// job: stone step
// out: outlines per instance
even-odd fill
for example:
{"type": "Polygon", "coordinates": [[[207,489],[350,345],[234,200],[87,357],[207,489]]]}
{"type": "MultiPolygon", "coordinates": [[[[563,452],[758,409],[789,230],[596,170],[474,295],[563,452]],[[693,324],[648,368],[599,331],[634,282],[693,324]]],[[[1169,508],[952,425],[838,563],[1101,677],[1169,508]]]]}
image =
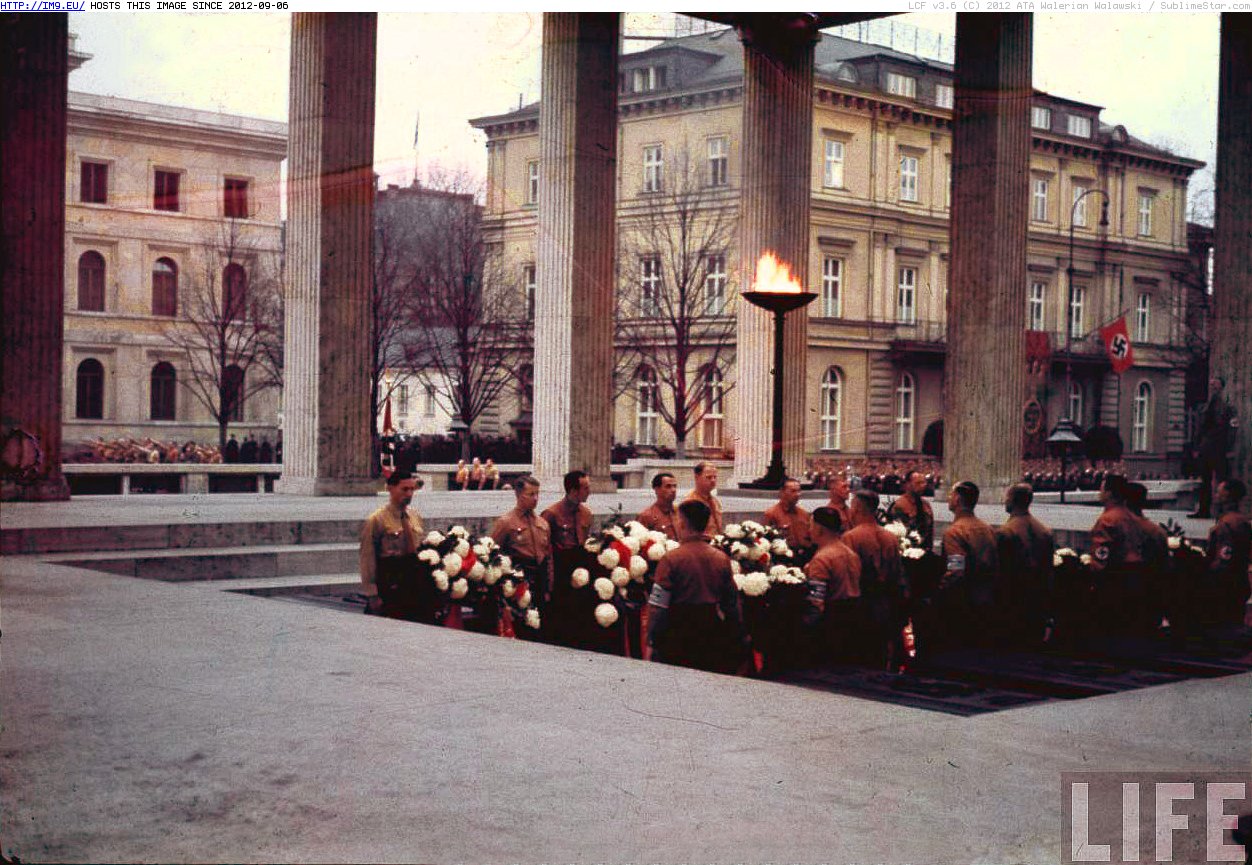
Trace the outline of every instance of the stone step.
{"type": "Polygon", "coordinates": [[[170,582],[276,578],[297,576],[304,577],[356,574],[358,565],[358,546],[355,542],[329,544],[294,544],[257,547],[235,547],[144,551],[124,553],[98,553],[86,556],[71,553],[48,556],[46,561],[119,575],[170,582]]]}
{"type": "Polygon", "coordinates": [[[16,528],[0,530],[0,555],[35,555],[52,553],[155,550],[216,549],[231,547],[260,547],[355,542],[361,527],[361,519],[327,519],[323,520],[282,520],[134,525],[100,525],[16,528]]]}

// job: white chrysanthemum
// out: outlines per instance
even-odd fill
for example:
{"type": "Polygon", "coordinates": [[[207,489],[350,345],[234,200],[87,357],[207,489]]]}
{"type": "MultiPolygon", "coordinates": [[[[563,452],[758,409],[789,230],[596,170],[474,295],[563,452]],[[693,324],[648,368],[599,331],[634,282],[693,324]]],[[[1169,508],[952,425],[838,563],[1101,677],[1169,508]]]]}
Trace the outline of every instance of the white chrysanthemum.
{"type": "Polygon", "coordinates": [[[665,554],[667,550],[664,541],[654,541],[648,549],[647,554],[648,560],[655,562],[659,561],[665,554]]]}
{"type": "Polygon", "coordinates": [[[925,556],[925,551],[918,547],[910,547],[902,552],[904,558],[915,559],[920,559],[925,556]]]}
{"type": "Polygon", "coordinates": [[[615,606],[610,603],[602,603],[597,606],[595,610],[595,617],[598,624],[603,627],[611,627],[618,619],[618,612],[615,606]]]}
{"type": "Polygon", "coordinates": [[[768,591],[770,584],[769,577],[764,573],[758,571],[745,574],[740,576],[738,581],[741,589],[745,595],[752,597],[758,597],[763,595],[768,591]]]}
{"type": "Polygon", "coordinates": [[[748,548],[744,543],[735,542],[731,547],[731,555],[736,558],[745,558],[748,553],[748,548]]]}
{"type": "Polygon", "coordinates": [[[620,556],[617,550],[610,547],[603,550],[597,558],[598,563],[607,570],[611,570],[620,564],[620,556]]]}
{"type": "Polygon", "coordinates": [[[512,563],[509,556],[506,555],[501,557],[497,565],[502,572],[508,572],[512,570],[512,563]]]}
{"type": "Polygon", "coordinates": [[[525,609],[529,607],[532,601],[532,594],[528,589],[518,596],[517,595],[516,602],[517,606],[522,609],[525,609]]]}
{"type": "Polygon", "coordinates": [[[472,546],[472,551],[477,559],[486,559],[489,555],[489,549],[484,545],[480,543],[472,546]]]}
{"type": "Polygon", "coordinates": [[[785,555],[787,552],[787,546],[784,540],[779,539],[773,541],[770,545],[770,551],[772,555],[779,556],[785,555]]]}
{"type": "Polygon", "coordinates": [[[536,609],[533,608],[526,610],[525,624],[532,629],[539,629],[541,625],[540,612],[536,609]]]}
{"type": "Polygon", "coordinates": [[[1080,561],[1082,565],[1087,566],[1091,564],[1092,560],[1092,556],[1086,553],[1082,553],[1080,557],[1080,561]]]}
{"type": "Polygon", "coordinates": [[[437,546],[442,543],[445,539],[444,535],[436,531],[431,531],[426,537],[424,543],[430,546],[437,546]]]}
{"type": "Polygon", "coordinates": [[[1182,538],[1177,536],[1170,536],[1168,539],[1168,546],[1171,551],[1175,551],[1181,548],[1182,544],[1182,538]]]}
{"type": "Polygon", "coordinates": [[[610,579],[613,585],[619,588],[626,586],[631,580],[630,571],[622,567],[618,567],[613,569],[610,575],[610,579]]]}
{"type": "Polygon", "coordinates": [[[447,534],[461,538],[465,538],[469,536],[469,533],[465,527],[460,525],[454,525],[447,534]]]}
{"type": "Polygon", "coordinates": [[[1068,547],[1066,548],[1062,548],[1055,551],[1055,555],[1063,557],[1068,556],[1076,556],[1077,554],[1073,549],[1068,547]]]}
{"type": "Polygon", "coordinates": [[[450,576],[455,576],[460,573],[463,563],[462,557],[457,553],[453,552],[444,557],[443,562],[444,568],[450,576]]]}
{"type": "Polygon", "coordinates": [[[908,531],[906,526],[902,523],[897,521],[889,523],[885,526],[886,530],[896,537],[898,539],[903,539],[907,538],[908,531]]]}
{"type": "Polygon", "coordinates": [[[450,595],[453,599],[461,599],[468,593],[469,585],[466,579],[460,578],[451,584],[450,595]]]}
{"type": "Polygon", "coordinates": [[[502,593],[505,598],[511,598],[514,596],[517,587],[515,582],[511,578],[502,584],[502,593]]]}
{"type": "Polygon", "coordinates": [[[668,552],[678,548],[679,544],[676,540],[667,539],[665,543],[666,551],[668,552]]]}
{"type": "Polygon", "coordinates": [[[757,562],[763,565],[767,564],[770,560],[770,552],[768,547],[764,548],[757,547],[754,553],[754,557],[757,562]]]}
{"type": "Polygon", "coordinates": [[[739,524],[732,524],[727,526],[726,526],[723,533],[727,537],[736,540],[744,537],[744,530],[739,524]]]}
{"type": "Polygon", "coordinates": [[[487,569],[481,561],[476,561],[474,565],[469,571],[467,575],[471,580],[478,581],[482,581],[486,574],[487,569]]]}
{"type": "Polygon", "coordinates": [[[779,564],[780,565],[775,565],[770,568],[768,574],[772,577],[777,577],[786,573],[788,569],[787,566],[779,564]]]}
{"type": "Polygon", "coordinates": [[[748,520],[741,523],[742,529],[746,532],[751,532],[755,534],[764,531],[765,527],[760,523],[752,520],[748,520]]]}
{"type": "Polygon", "coordinates": [[[444,570],[435,570],[432,574],[433,580],[438,590],[442,592],[448,590],[449,584],[449,576],[444,570]]]}
{"type": "Polygon", "coordinates": [[[469,555],[471,547],[468,541],[462,540],[455,549],[456,554],[464,558],[469,555]]]}
{"type": "Polygon", "coordinates": [[[596,579],[593,585],[596,592],[601,599],[607,601],[612,597],[615,587],[611,580],[601,577],[596,579]]]}
{"type": "Polygon", "coordinates": [[[419,560],[430,565],[439,565],[440,559],[438,552],[432,549],[423,549],[418,555],[419,560]]]}
{"type": "Polygon", "coordinates": [[[484,576],[484,583],[489,586],[495,585],[503,574],[503,572],[500,568],[493,566],[486,568],[484,576]]]}
{"type": "Polygon", "coordinates": [[[634,536],[629,536],[623,539],[623,543],[632,554],[638,554],[641,548],[641,539],[634,536]]]}
{"type": "Polygon", "coordinates": [[[907,533],[907,539],[913,544],[920,547],[923,543],[923,540],[919,532],[915,530],[907,533]]]}
{"type": "Polygon", "coordinates": [[[654,543],[659,542],[663,543],[667,539],[667,535],[663,532],[657,531],[649,531],[647,538],[654,543]]]}
{"type": "Polygon", "coordinates": [[[738,560],[731,559],[731,563],[732,573],[737,575],[742,573],[742,566],[738,560]]]}
{"type": "Polygon", "coordinates": [[[625,532],[618,526],[612,526],[607,529],[607,533],[616,539],[621,540],[625,538],[625,532]]]}
{"type": "Polygon", "coordinates": [[[646,559],[637,555],[631,558],[629,565],[629,571],[630,577],[636,580],[642,580],[648,570],[648,564],[646,559]]]}
{"type": "Polygon", "coordinates": [[[770,581],[783,584],[794,585],[808,581],[801,569],[792,567],[784,567],[778,575],[770,574],[770,581]]]}
{"type": "Polygon", "coordinates": [[[1054,552],[1052,561],[1054,568],[1058,568],[1062,566],[1064,562],[1064,557],[1058,552],[1054,552]]]}
{"type": "Polygon", "coordinates": [[[630,536],[642,539],[649,535],[649,530],[640,522],[632,520],[625,525],[630,536]]]}
{"type": "Polygon", "coordinates": [[[590,580],[590,575],[588,569],[584,568],[576,568],[571,575],[571,585],[575,588],[581,588],[589,584],[590,580]]]}
{"type": "Polygon", "coordinates": [[[584,548],[588,551],[594,553],[599,553],[602,549],[602,544],[596,539],[592,538],[585,541],[584,548]]]}

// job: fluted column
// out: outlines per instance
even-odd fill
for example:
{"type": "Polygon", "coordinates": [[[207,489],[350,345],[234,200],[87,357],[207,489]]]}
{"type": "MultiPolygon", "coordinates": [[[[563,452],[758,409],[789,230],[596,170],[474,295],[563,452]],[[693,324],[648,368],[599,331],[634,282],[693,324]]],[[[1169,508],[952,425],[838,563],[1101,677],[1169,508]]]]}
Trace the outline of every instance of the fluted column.
{"type": "Polygon", "coordinates": [[[1230,469],[1233,477],[1252,482],[1252,351],[1248,351],[1252,338],[1252,14],[1224,13],[1221,22],[1213,292],[1215,327],[1210,364],[1212,374],[1222,376],[1226,382],[1225,394],[1238,415],[1235,456],[1230,469]]]}
{"type": "Polygon", "coordinates": [[[947,305],[945,474],[951,481],[972,480],[982,488],[984,500],[992,503],[1020,476],[1024,402],[1026,394],[1025,346],[1027,209],[1030,129],[1032,19],[1028,14],[959,14],[957,18],[951,236],[951,277],[947,305]]]}
{"type": "Polygon", "coordinates": [[[533,440],[534,470],[544,488],[558,489],[563,473],[578,468],[590,473],[594,490],[610,489],[611,414],[613,357],[615,201],[617,126],[617,79],[620,27],[619,13],[544,13],[540,125],[540,167],[535,332],[535,414],[533,440]]]}
{"type": "Polygon", "coordinates": [[[0,341],[4,351],[0,416],[0,434],[5,442],[0,477],[0,500],[58,500],[70,497],[61,470],[65,212],[68,50],[66,14],[47,14],[5,14],[0,21],[0,81],[5,82],[0,100],[0,187],[4,195],[0,244],[0,341]]]}
{"type": "MultiPolygon", "coordinates": [[[[814,46],[819,36],[814,19],[803,14],[748,14],[737,27],[743,46],[744,72],[740,262],[742,291],[752,290],[757,259],[768,249],[789,266],[808,291],[809,230],[814,71],[814,46]]],[[[742,484],[763,476],[771,454],[772,356],[773,315],[745,302],[738,302],[735,479],[742,484]]],[[[789,474],[801,474],[805,467],[805,404],[808,308],[787,314],[784,337],[784,388],[783,459],[789,474]]]]}
{"type": "Polygon", "coordinates": [[[284,468],[280,491],[301,495],[349,495],[375,492],[378,482],[371,479],[370,313],[371,244],[374,194],[373,147],[377,13],[299,13],[293,14],[289,122],[287,269],[283,406],[284,468]]]}

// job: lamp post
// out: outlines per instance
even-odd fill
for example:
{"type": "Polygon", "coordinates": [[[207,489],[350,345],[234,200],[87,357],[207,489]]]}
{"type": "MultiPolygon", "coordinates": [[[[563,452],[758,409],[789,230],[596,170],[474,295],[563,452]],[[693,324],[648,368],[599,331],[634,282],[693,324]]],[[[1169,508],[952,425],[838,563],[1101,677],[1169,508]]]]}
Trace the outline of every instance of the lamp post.
{"type": "Polygon", "coordinates": [[[1078,205],[1089,195],[1097,194],[1103,197],[1099,227],[1108,228],[1109,196],[1102,189],[1091,188],[1075,198],[1071,207],[1071,217],[1069,225],[1068,264],[1066,271],[1067,279],[1067,296],[1065,338],[1066,368],[1066,382],[1063,403],[1065,407],[1064,418],[1069,421],[1072,434],[1073,419],[1070,415],[1070,396],[1072,388],[1072,353],[1071,346],[1073,334],[1074,280],[1075,216],[1078,205]]]}
{"type": "Polygon", "coordinates": [[[1065,503],[1065,483],[1067,456],[1070,445],[1082,441],[1076,433],[1072,419],[1065,417],[1059,421],[1047,440],[1048,444],[1056,444],[1060,446],[1061,454],[1061,473],[1060,502],[1065,503]]]}

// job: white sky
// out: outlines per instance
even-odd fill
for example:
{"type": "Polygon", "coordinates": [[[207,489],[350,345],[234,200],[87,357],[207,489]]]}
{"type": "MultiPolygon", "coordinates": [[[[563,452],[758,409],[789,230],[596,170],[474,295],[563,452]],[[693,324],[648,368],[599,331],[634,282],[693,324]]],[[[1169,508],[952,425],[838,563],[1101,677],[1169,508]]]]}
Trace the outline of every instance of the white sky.
{"type": "MultiPolygon", "coordinates": [[[[377,92],[376,169],[386,181],[405,183],[413,175],[413,122],[421,110],[419,165],[465,168],[482,178],[486,169],[484,137],[467,125],[470,118],[503,112],[539,98],[540,13],[385,13],[380,14],[377,92]]],[[[1218,14],[1139,13],[1135,14],[1036,14],[1034,20],[1034,85],[1041,90],[1103,106],[1103,122],[1124,124],[1132,134],[1211,165],[1192,179],[1192,189],[1212,187],[1211,167],[1215,157],[1218,14]]],[[[70,29],[79,35],[78,48],[95,56],[69,79],[74,90],[286,120],[290,23],[289,14],[223,14],[90,12],[71,15],[70,29]]],[[[674,18],[669,13],[627,13],[626,33],[668,35],[674,18]]],[[[956,22],[952,13],[915,13],[891,19],[952,36],[956,22]]],[[[636,50],[650,43],[634,43],[627,50],[636,50]]]]}

